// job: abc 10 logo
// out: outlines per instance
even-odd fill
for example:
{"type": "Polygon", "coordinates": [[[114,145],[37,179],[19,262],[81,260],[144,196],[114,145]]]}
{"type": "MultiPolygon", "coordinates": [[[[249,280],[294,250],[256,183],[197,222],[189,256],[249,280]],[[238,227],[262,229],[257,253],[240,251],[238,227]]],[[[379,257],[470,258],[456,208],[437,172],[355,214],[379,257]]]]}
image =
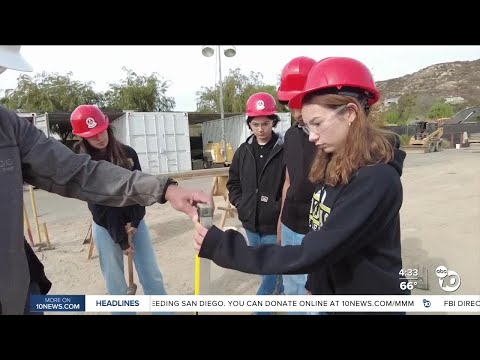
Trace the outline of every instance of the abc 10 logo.
{"type": "Polygon", "coordinates": [[[447,292],[454,292],[460,287],[461,283],[461,279],[458,273],[452,270],[447,269],[447,267],[443,266],[438,266],[435,272],[439,279],[439,284],[442,289],[447,292]]]}

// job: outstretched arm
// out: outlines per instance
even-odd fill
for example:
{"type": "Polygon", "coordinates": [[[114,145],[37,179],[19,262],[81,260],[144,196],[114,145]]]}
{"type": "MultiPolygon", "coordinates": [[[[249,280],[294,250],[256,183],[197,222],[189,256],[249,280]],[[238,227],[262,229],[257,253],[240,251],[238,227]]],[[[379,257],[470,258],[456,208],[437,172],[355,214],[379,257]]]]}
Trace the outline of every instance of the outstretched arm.
{"type": "Polygon", "coordinates": [[[195,245],[200,257],[208,258],[220,266],[248,273],[261,274],[301,274],[313,272],[327,265],[334,263],[355,252],[374,240],[369,235],[389,224],[398,213],[402,202],[401,185],[398,176],[393,175],[390,170],[384,168],[385,171],[380,171],[374,176],[359,176],[344,190],[335,207],[322,228],[318,231],[308,233],[304,238],[301,245],[293,246],[264,245],[257,247],[249,247],[241,233],[231,230],[224,232],[214,226],[208,231],[196,222],[195,245]]]}
{"type": "Polygon", "coordinates": [[[168,200],[175,209],[186,213],[192,217],[196,213],[195,206],[196,202],[213,203],[212,198],[202,192],[183,189],[172,185],[173,181],[167,177],[150,175],[139,171],[130,171],[105,161],[92,161],[89,155],[74,153],[60,142],[52,138],[48,138],[37,128],[11,111],[0,109],[6,112],[6,119],[10,120],[12,133],[10,137],[16,141],[12,146],[18,146],[23,176],[25,181],[40,188],[66,197],[75,198],[92,203],[119,207],[137,204],[145,206],[151,205],[157,202],[164,203],[168,200]]]}

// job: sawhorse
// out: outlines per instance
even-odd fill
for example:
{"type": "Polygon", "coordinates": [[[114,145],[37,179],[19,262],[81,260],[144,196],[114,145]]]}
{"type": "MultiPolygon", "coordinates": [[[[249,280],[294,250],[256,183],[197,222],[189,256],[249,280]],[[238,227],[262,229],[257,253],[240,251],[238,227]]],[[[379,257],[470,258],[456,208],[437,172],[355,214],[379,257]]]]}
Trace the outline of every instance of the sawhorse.
{"type": "Polygon", "coordinates": [[[236,208],[232,206],[233,205],[229,202],[228,195],[228,190],[226,186],[228,181],[228,175],[224,175],[220,176],[214,176],[212,184],[212,196],[222,196],[226,202],[226,206],[217,206],[216,209],[223,211],[219,225],[219,228],[222,229],[226,221],[227,217],[233,218],[237,212],[236,208]]]}

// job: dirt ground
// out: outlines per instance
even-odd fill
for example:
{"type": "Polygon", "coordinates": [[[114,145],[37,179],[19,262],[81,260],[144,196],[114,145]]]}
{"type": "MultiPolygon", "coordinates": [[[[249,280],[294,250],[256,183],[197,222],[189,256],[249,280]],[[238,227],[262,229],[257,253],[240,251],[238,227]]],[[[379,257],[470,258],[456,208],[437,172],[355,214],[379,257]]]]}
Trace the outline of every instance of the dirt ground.
{"type": "MultiPolygon", "coordinates": [[[[462,284],[455,294],[471,295],[480,293],[480,245],[480,152],[464,150],[447,150],[439,153],[421,154],[408,154],[402,178],[404,189],[404,200],[401,215],[404,268],[418,268],[425,279],[419,286],[425,289],[414,289],[413,294],[448,294],[440,288],[435,272],[437,266],[442,265],[454,270],[461,276],[462,284]]],[[[82,245],[91,221],[91,217],[86,204],[78,200],[68,199],[39,190],[34,190],[40,223],[47,223],[50,240],[56,249],[36,252],[45,266],[46,272],[53,284],[50,294],[74,294],[103,295],[106,291],[96,252],[91,260],[87,259],[88,245],[82,245]]],[[[192,222],[183,214],[177,212],[168,205],[157,204],[147,208],[146,221],[151,233],[152,239],[168,293],[172,295],[194,294],[194,259],[192,222]]],[[[212,264],[212,294],[255,294],[259,283],[259,276],[224,269],[212,264]]],[[[181,186],[210,190],[211,178],[180,181],[181,186]]],[[[37,242],[36,229],[32,214],[30,193],[25,191],[24,196],[34,237],[37,242]]],[[[238,219],[229,218],[225,225],[242,229],[238,219]]],[[[216,213],[214,220],[215,224],[219,223],[221,213],[216,213]]],[[[222,205],[223,198],[215,198],[216,205],[222,205]]],[[[143,294],[140,284],[136,294],[143,294]]]]}

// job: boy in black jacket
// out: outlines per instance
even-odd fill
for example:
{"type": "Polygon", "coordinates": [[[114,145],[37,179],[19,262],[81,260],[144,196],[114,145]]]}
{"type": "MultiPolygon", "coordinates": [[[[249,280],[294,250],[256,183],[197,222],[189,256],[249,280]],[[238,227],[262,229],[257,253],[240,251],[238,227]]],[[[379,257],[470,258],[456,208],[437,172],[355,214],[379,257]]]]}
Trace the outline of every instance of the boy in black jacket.
{"type": "MultiPolygon", "coordinates": [[[[275,244],[277,240],[276,230],[281,206],[281,198],[284,175],[283,152],[283,140],[273,132],[273,128],[278,122],[277,108],[275,99],[269,93],[255,93],[247,100],[247,123],[253,134],[236,151],[229,170],[229,179],[227,185],[230,201],[237,209],[239,218],[247,234],[248,241],[250,246],[257,246],[265,244],[275,244]]],[[[279,294],[282,290],[281,276],[269,275],[264,275],[256,295],[268,295],[279,294]]]]}

